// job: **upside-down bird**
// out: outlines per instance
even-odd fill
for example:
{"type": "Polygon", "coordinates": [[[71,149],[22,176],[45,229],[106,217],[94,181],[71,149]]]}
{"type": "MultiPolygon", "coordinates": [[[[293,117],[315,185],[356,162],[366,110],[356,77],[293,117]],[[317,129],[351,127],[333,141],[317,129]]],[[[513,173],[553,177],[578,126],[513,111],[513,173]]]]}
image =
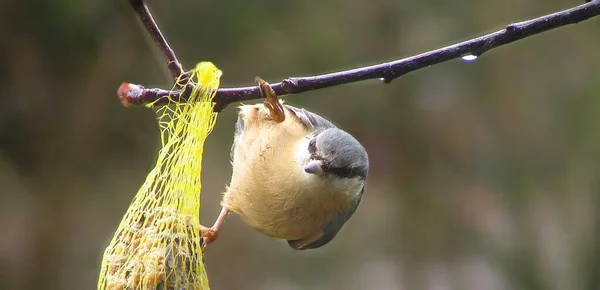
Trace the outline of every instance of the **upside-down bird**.
{"type": "Polygon", "coordinates": [[[231,155],[233,168],[232,179],[223,196],[221,204],[223,208],[213,227],[209,228],[201,227],[205,245],[215,240],[217,234],[229,212],[234,212],[240,215],[245,223],[265,235],[286,240],[293,249],[312,249],[320,247],[330,242],[356,210],[362,197],[369,168],[368,155],[362,145],[350,134],[338,128],[322,117],[306,110],[287,105],[280,106],[285,114],[283,121],[276,119],[272,110],[262,104],[239,106],[239,112],[231,155]]]}

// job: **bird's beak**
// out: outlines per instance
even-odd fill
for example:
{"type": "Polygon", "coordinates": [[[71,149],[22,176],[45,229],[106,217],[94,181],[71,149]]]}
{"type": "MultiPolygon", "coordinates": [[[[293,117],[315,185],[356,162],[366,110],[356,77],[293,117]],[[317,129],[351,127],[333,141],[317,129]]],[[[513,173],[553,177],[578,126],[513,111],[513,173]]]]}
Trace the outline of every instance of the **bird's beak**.
{"type": "Polygon", "coordinates": [[[304,170],[306,173],[319,175],[323,175],[324,173],[323,169],[322,168],[322,162],[317,160],[312,160],[308,162],[308,163],[304,168],[304,170]]]}

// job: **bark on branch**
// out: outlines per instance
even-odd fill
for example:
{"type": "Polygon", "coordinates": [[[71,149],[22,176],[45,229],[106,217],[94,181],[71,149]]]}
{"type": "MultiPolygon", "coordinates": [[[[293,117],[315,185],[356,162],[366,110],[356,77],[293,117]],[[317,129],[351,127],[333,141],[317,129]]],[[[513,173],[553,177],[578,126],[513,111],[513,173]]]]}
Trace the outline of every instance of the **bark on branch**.
{"type": "MultiPolygon", "coordinates": [[[[381,79],[384,83],[388,83],[397,78],[412,71],[435,64],[470,55],[478,57],[487,51],[518,40],[560,27],[580,22],[596,16],[600,15],[600,1],[596,0],[582,5],[527,21],[510,24],[501,30],[463,42],[402,59],[395,61],[338,72],[315,76],[291,78],[287,78],[277,83],[272,84],[272,88],[278,96],[297,93],[371,79],[381,79]]],[[[118,91],[119,98],[125,106],[151,103],[158,100],[157,104],[168,102],[167,95],[172,100],[179,102],[185,102],[191,90],[190,86],[173,91],[155,88],[147,89],[140,85],[123,83],[118,91]]],[[[174,78],[182,74],[184,70],[158,28],[143,0],[130,0],[131,4],[151,36],[167,60],[167,64],[174,78]]],[[[235,88],[219,88],[213,100],[215,104],[215,111],[220,112],[230,103],[262,98],[260,90],[258,86],[235,88]]]]}

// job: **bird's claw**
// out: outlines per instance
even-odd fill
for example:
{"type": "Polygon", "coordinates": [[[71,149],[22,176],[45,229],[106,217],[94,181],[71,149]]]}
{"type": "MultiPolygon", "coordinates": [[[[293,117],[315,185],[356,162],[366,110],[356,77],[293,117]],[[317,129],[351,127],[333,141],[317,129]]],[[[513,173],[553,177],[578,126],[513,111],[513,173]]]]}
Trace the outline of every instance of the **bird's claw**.
{"type": "Polygon", "coordinates": [[[200,226],[200,234],[202,238],[201,247],[202,245],[202,250],[204,250],[208,244],[212,243],[213,242],[217,239],[218,233],[216,230],[211,227],[200,226]]]}
{"type": "Polygon", "coordinates": [[[271,85],[259,77],[256,77],[255,80],[257,83],[263,97],[265,98],[264,105],[269,111],[269,114],[272,119],[278,123],[284,122],[285,118],[285,112],[283,106],[279,101],[276,94],[271,85]]]}

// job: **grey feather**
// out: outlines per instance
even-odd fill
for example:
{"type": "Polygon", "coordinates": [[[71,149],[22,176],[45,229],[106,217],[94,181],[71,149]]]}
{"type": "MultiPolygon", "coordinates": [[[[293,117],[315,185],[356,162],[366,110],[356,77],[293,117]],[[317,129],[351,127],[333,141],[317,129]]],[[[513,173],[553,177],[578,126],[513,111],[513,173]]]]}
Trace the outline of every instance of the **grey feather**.
{"type": "Polygon", "coordinates": [[[354,201],[351,206],[347,211],[335,213],[326,224],[323,231],[323,235],[318,239],[308,244],[304,244],[302,240],[288,240],[288,244],[294,249],[301,250],[318,248],[325,245],[331,241],[355,212],[357,208],[361,201],[364,190],[364,185],[360,193],[354,201]]]}
{"type": "Polygon", "coordinates": [[[316,157],[324,159],[323,171],[331,173],[341,178],[353,178],[358,177],[365,180],[367,176],[369,168],[369,164],[367,152],[364,148],[355,138],[345,131],[336,128],[334,129],[327,129],[316,135],[314,148],[316,157]]]}
{"type": "Polygon", "coordinates": [[[284,105],[292,111],[305,126],[315,132],[320,132],[329,128],[337,128],[331,122],[320,116],[304,109],[300,109],[289,105],[284,105]]]}
{"type": "Polygon", "coordinates": [[[327,172],[334,174],[341,178],[351,178],[358,177],[364,180],[368,174],[369,166],[368,157],[365,149],[352,135],[338,128],[329,121],[322,117],[306,110],[286,105],[298,118],[305,126],[313,131],[312,136],[315,137],[309,144],[309,153],[328,162],[323,169],[327,172]]]}

